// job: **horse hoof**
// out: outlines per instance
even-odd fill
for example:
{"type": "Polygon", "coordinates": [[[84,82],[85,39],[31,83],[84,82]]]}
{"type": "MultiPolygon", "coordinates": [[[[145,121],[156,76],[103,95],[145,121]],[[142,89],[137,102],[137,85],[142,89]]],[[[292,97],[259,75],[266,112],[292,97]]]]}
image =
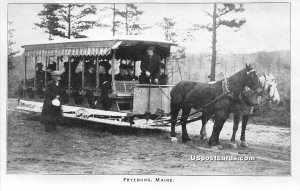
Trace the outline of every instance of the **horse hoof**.
{"type": "Polygon", "coordinates": [[[222,145],[217,145],[218,150],[219,149],[223,149],[222,145]]]}
{"type": "Polygon", "coordinates": [[[191,141],[191,139],[190,138],[186,138],[181,140],[183,141],[181,142],[186,143],[191,141]]]}
{"type": "Polygon", "coordinates": [[[231,141],[230,146],[231,148],[236,149],[237,149],[237,144],[232,142],[231,141]]]}
{"type": "Polygon", "coordinates": [[[242,141],[241,144],[242,147],[248,147],[248,143],[246,141],[242,141]]]}
{"type": "Polygon", "coordinates": [[[205,135],[201,135],[200,138],[200,140],[208,140],[208,137],[205,135]]]}
{"type": "Polygon", "coordinates": [[[212,150],[218,150],[219,149],[217,145],[213,146],[208,147],[212,150]]]}
{"type": "Polygon", "coordinates": [[[177,143],[178,141],[176,137],[171,137],[171,142],[177,143]]]}

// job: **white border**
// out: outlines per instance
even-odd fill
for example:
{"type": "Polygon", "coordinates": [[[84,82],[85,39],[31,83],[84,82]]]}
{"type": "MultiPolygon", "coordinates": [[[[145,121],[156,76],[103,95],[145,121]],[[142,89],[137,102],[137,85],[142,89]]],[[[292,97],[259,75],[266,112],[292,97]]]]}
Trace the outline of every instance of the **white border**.
{"type": "MultiPolygon", "coordinates": [[[[80,0],[56,1],[42,0],[38,1],[34,0],[23,1],[19,0],[5,0],[1,2],[0,10],[1,18],[1,33],[0,40],[1,52],[0,56],[1,60],[1,73],[0,77],[1,83],[0,93],[1,109],[1,118],[0,122],[1,134],[1,175],[0,182],[1,186],[0,190],[6,191],[13,190],[28,190],[32,191],[39,190],[81,190],[130,190],[179,190],[183,189],[212,190],[259,190],[300,190],[300,144],[299,140],[300,132],[300,124],[297,119],[300,113],[300,108],[298,107],[300,103],[300,77],[299,73],[300,69],[300,39],[300,19],[300,3],[295,0],[291,1],[283,0],[276,2],[291,2],[292,24],[291,38],[292,66],[291,77],[292,82],[291,87],[291,109],[292,159],[292,176],[288,177],[260,176],[176,176],[170,177],[175,179],[175,183],[125,183],[121,181],[124,176],[116,175],[112,176],[84,175],[60,175],[56,176],[52,175],[6,175],[6,121],[7,73],[7,53],[6,47],[7,31],[7,3],[38,3],[55,2],[60,3],[65,2],[104,3],[109,1],[99,0],[86,1],[80,0]]],[[[172,0],[162,1],[156,0],[140,1],[134,0],[133,2],[152,2],[163,3],[180,2],[185,3],[185,0],[172,0]]],[[[213,2],[208,0],[199,1],[197,0],[189,0],[189,2],[213,2]]],[[[126,3],[126,0],[115,0],[110,2],[126,3]]],[[[155,176],[125,176],[128,177],[157,177],[155,176]]],[[[277,1],[265,0],[263,2],[275,2],[277,1]]],[[[233,0],[229,2],[242,2],[233,0]]],[[[242,1],[245,2],[256,2],[254,1],[242,1]]]]}

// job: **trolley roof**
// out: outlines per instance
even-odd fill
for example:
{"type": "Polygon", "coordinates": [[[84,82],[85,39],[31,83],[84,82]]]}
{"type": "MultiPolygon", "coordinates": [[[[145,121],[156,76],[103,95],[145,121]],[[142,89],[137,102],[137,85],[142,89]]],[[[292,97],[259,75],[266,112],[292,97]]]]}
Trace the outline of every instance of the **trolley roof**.
{"type": "Polygon", "coordinates": [[[154,46],[158,55],[160,55],[162,59],[164,59],[170,56],[170,47],[177,45],[166,41],[156,41],[136,38],[132,37],[130,38],[125,38],[98,39],[73,39],[61,41],[53,41],[45,43],[40,43],[21,46],[25,49],[24,56],[39,56],[43,57],[48,56],[95,56],[106,57],[111,58],[113,49],[118,49],[116,52],[116,59],[123,59],[140,60],[149,46],[154,46]]]}

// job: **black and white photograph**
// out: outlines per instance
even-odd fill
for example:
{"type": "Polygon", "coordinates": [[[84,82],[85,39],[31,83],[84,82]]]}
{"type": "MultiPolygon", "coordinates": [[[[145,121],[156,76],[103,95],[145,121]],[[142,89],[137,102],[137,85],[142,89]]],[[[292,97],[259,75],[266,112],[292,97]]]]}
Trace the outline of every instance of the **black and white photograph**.
{"type": "Polygon", "coordinates": [[[292,73],[292,54],[299,54],[299,50],[292,49],[292,7],[294,2],[175,2],[112,2],[108,1],[90,2],[37,1],[29,2],[6,1],[5,5],[6,19],[0,19],[4,27],[1,34],[2,58],[2,64],[7,71],[3,74],[6,83],[3,106],[3,114],[7,125],[0,127],[6,131],[1,136],[2,148],[2,172],[8,176],[55,175],[58,179],[62,175],[102,175],[115,177],[121,184],[179,183],[177,177],[236,176],[267,177],[292,177],[293,171],[292,148],[292,135],[291,112],[292,73]]]}

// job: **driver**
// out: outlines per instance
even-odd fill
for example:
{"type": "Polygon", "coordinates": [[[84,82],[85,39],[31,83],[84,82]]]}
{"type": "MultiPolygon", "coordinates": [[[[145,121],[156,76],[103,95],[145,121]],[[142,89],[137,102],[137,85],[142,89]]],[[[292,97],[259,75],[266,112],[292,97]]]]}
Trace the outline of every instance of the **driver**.
{"type": "Polygon", "coordinates": [[[143,84],[147,84],[151,83],[158,84],[158,81],[160,73],[161,63],[161,59],[158,55],[154,53],[155,48],[152,46],[150,46],[147,50],[147,55],[142,59],[141,66],[141,74],[139,78],[140,83],[143,84]]]}

